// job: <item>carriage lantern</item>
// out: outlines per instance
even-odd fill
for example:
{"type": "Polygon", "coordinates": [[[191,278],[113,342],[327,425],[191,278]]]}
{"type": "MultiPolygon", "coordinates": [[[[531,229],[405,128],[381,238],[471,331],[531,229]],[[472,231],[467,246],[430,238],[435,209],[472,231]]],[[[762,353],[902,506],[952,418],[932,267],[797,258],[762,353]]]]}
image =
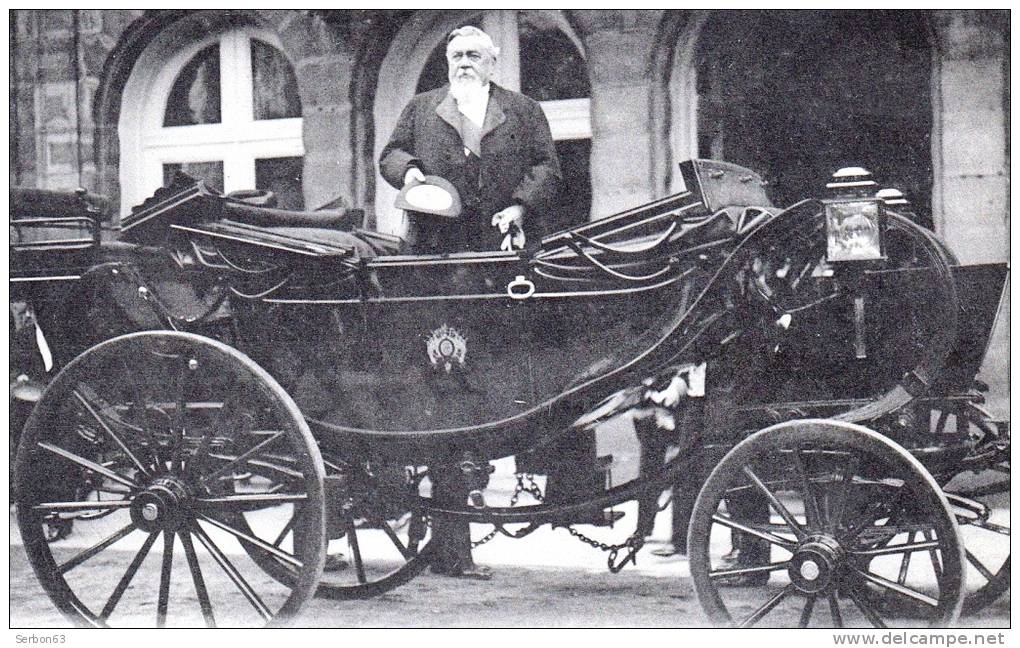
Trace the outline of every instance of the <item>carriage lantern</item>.
{"type": "Polygon", "coordinates": [[[859,167],[846,167],[837,171],[826,185],[829,195],[825,200],[827,237],[827,260],[831,263],[841,263],[876,260],[884,258],[882,242],[883,201],[875,196],[877,186],[868,171],[859,167]]]}
{"type": "Polygon", "coordinates": [[[901,191],[895,188],[885,188],[880,190],[876,193],[876,197],[882,200],[885,205],[896,208],[909,208],[910,204],[901,191]]]}
{"type": "Polygon", "coordinates": [[[915,222],[918,222],[918,217],[911,203],[900,190],[893,188],[885,188],[880,190],[875,194],[877,198],[881,200],[885,206],[898,213],[905,216],[915,222]]]}

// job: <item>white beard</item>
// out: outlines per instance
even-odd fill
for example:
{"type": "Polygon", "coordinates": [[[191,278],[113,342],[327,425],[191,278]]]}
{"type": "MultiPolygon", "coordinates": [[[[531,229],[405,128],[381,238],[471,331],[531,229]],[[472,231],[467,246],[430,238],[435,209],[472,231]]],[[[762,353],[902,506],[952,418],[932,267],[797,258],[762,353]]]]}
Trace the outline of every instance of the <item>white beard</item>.
{"type": "Polygon", "coordinates": [[[487,90],[477,77],[466,78],[454,76],[450,81],[450,93],[459,106],[475,104],[483,100],[487,90]]]}

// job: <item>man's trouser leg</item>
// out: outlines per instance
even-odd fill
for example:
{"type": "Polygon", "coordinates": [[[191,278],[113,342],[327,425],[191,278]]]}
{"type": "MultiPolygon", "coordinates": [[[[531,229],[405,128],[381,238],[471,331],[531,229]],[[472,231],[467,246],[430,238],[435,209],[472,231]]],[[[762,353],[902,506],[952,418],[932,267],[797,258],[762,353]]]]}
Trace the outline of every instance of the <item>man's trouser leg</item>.
{"type": "MultiPolygon", "coordinates": [[[[750,398],[756,389],[755,381],[760,377],[760,359],[755,353],[738,362],[732,357],[710,363],[707,372],[705,408],[705,438],[709,442],[715,439],[726,439],[739,432],[741,425],[738,409],[742,400],[750,398]]],[[[768,501],[756,490],[746,489],[726,499],[727,510],[733,518],[755,526],[767,523],[769,519],[768,501]]],[[[739,565],[761,565],[768,562],[770,553],[769,543],[750,535],[732,531],[733,547],[737,552],[739,565]]],[[[767,573],[758,577],[768,579],[767,573]]]]}
{"type": "MultiPolygon", "coordinates": [[[[652,417],[635,418],[633,422],[636,435],[640,445],[639,466],[639,475],[641,480],[646,483],[656,478],[661,470],[664,462],[667,446],[665,436],[652,417]]],[[[637,528],[651,534],[658,511],[658,503],[659,489],[649,491],[638,500],[638,523],[637,528]]]]}
{"type": "Polygon", "coordinates": [[[555,442],[548,450],[551,454],[551,459],[546,488],[546,503],[561,503],[588,499],[604,489],[603,476],[595,470],[596,450],[595,432],[577,430],[569,432],[555,442]]]}
{"type": "MultiPolygon", "coordinates": [[[[762,496],[756,493],[748,493],[727,498],[726,504],[732,518],[754,527],[761,527],[769,522],[769,508],[767,500],[762,496]]],[[[733,532],[733,545],[739,552],[738,561],[739,565],[763,565],[768,563],[770,559],[770,544],[766,541],[751,535],[743,533],[733,532]]]]}
{"type": "MultiPolygon", "coordinates": [[[[432,520],[433,528],[433,542],[437,543],[433,559],[433,570],[444,574],[457,575],[474,568],[471,552],[471,544],[469,523],[464,518],[439,515],[435,515],[432,520]]],[[[462,472],[457,465],[439,465],[432,470],[432,479],[433,483],[432,496],[435,505],[441,508],[464,508],[467,496],[467,491],[462,472]]]]}

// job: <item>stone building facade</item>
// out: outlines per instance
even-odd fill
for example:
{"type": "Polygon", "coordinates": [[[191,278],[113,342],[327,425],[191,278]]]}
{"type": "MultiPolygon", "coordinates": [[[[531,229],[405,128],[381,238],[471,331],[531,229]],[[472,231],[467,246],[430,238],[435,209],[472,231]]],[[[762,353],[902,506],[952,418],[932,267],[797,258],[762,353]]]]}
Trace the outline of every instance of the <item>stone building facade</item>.
{"type": "MultiPolygon", "coordinates": [[[[375,161],[402,107],[415,92],[442,81],[440,53],[446,33],[463,23],[482,25],[502,47],[496,81],[539,98],[550,120],[569,181],[558,223],[604,215],[667,194],[673,189],[675,162],[691,157],[718,157],[761,171],[773,186],[777,205],[819,193],[827,176],[839,166],[856,163],[871,168],[879,182],[901,186],[965,264],[1005,260],[1009,257],[1009,12],[977,10],[830,12],[642,10],[229,10],[18,10],[10,12],[10,183],[41,188],[84,188],[108,196],[116,214],[126,213],[177,168],[204,177],[221,190],[269,188],[286,197],[290,206],[311,209],[338,201],[366,209],[367,226],[393,229],[392,190],[378,177],[375,161]]],[[[994,384],[1006,385],[1006,333],[1001,327],[986,371],[994,384]]]]}

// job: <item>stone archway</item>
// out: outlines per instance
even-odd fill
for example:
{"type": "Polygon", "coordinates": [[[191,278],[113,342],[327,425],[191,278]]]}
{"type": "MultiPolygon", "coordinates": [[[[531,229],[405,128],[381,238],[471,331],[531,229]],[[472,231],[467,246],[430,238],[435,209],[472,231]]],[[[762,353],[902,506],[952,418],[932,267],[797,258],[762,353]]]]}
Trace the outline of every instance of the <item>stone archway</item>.
{"type": "MultiPolygon", "coordinates": [[[[721,155],[730,160],[757,167],[768,166],[772,160],[797,155],[797,150],[780,150],[782,146],[758,146],[758,155],[742,153],[740,143],[753,147],[756,134],[777,139],[805,139],[800,152],[809,157],[828,147],[855,149],[852,144],[839,144],[840,138],[853,139],[846,133],[857,126],[844,123],[816,124],[818,134],[828,131],[832,137],[823,143],[798,131],[796,125],[769,123],[769,113],[779,115],[785,110],[792,116],[786,121],[825,119],[824,114],[796,115],[803,89],[790,82],[787,95],[775,88],[776,97],[747,97],[740,87],[718,87],[722,78],[731,85],[741,78],[741,66],[756,64],[752,61],[741,61],[725,54],[727,47],[737,52],[772,36],[768,34],[737,34],[744,22],[754,26],[764,20],[782,21],[781,12],[668,12],[658,30],[653,61],[652,123],[655,134],[653,179],[657,192],[666,193],[675,190],[673,169],[677,161],[691,157],[721,155]],[[706,115],[740,111],[739,107],[753,99],[778,106],[775,110],[743,110],[743,119],[729,118],[730,128],[740,124],[744,132],[733,130],[730,147],[706,143],[706,115]],[[749,123],[760,117],[762,124],[749,123]]],[[[908,184],[918,195],[926,213],[928,204],[938,207],[940,147],[937,115],[938,57],[930,22],[924,14],[893,15],[899,28],[906,26],[923,35],[925,51],[917,50],[910,64],[918,81],[909,87],[897,88],[877,77],[871,85],[879,90],[865,97],[865,103],[898,112],[893,117],[902,120],[908,117],[907,110],[919,97],[926,108],[917,123],[925,130],[908,146],[917,153],[911,160],[922,160],[925,169],[890,179],[908,184]]],[[[832,50],[832,57],[844,56],[836,46],[853,36],[865,42],[869,37],[881,68],[883,51],[896,49],[900,44],[878,40],[878,35],[841,33],[841,39],[822,39],[828,49],[816,47],[817,52],[832,50]]],[[[882,137],[882,118],[871,122],[859,124],[861,132],[868,132],[876,151],[902,134],[892,126],[888,137],[882,137]]],[[[849,95],[861,88],[844,88],[835,83],[821,83],[827,92],[810,101],[836,107],[831,96],[844,89],[849,95]]],[[[774,48],[766,47],[757,60],[764,69],[771,65],[768,52],[775,52],[776,61],[787,54],[778,42],[774,48]]],[[[790,17],[824,23],[810,26],[816,31],[825,29],[825,17],[815,12],[790,17]]],[[[894,159],[899,150],[892,144],[887,156],[876,153],[871,164],[878,167],[888,158],[894,159]]],[[[810,194],[814,186],[801,180],[796,191],[787,189],[784,194],[799,193],[810,194]]],[[[806,161],[807,166],[831,166],[831,160],[806,161]]],[[[837,17],[856,20],[865,14],[844,12],[837,17]]],[[[904,159],[885,170],[900,169],[912,163],[904,159]]],[[[891,27],[882,33],[893,39],[901,35],[891,27]]],[[[888,62],[886,69],[901,72],[903,67],[888,62]]],[[[831,112],[831,120],[840,121],[837,110],[831,112]]],[[[842,79],[855,82],[854,74],[846,74],[842,79]]],[[[817,169],[822,178],[832,169],[817,169]]],[[[823,58],[817,64],[823,67],[831,63],[823,58]]],[[[788,178],[779,178],[780,183],[791,184],[788,178]]]]}
{"type": "Polygon", "coordinates": [[[679,181],[675,169],[678,162],[697,157],[697,95],[693,68],[694,52],[698,37],[711,12],[707,10],[665,12],[656,35],[652,55],[651,127],[653,131],[652,148],[652,180],[655,197],[667,195],[679,189],[679,181]]]}
{"type": "MultiPolygon", "coordinates": [[[[424,11],[414,14],[398,31],[380,65],[373,108],[374,124],[374,164],[391,135],[400,113],[415,94],[424,67],[448,33],[458,26],[470,22],[478,25],[492,36],[500,50],[494,81],[512,90],[520,91],[522,84],[518,35],[519,17],[510,11],[481,10],[467,11],[424,11]]],[[[588,100],[541,101],[559,146],[570,143],[563,140],[587,140],[591,136],[588,100]]],[[[375,172],[375,225],[382,231],[399,233],[399,215],[392,207],[397,192],[375,172]]],[[[585,47],[562,12],[543,10],[525,12],[540,15],[543,22],[568,39],[583,57],[585,47]]],[[[574,171],[579,165],[586,181],[588,175],[587,152],[569,151],[574,171]]],[[[584,203],[589,198],[590,190],[584,189],[584,203]]]]}

